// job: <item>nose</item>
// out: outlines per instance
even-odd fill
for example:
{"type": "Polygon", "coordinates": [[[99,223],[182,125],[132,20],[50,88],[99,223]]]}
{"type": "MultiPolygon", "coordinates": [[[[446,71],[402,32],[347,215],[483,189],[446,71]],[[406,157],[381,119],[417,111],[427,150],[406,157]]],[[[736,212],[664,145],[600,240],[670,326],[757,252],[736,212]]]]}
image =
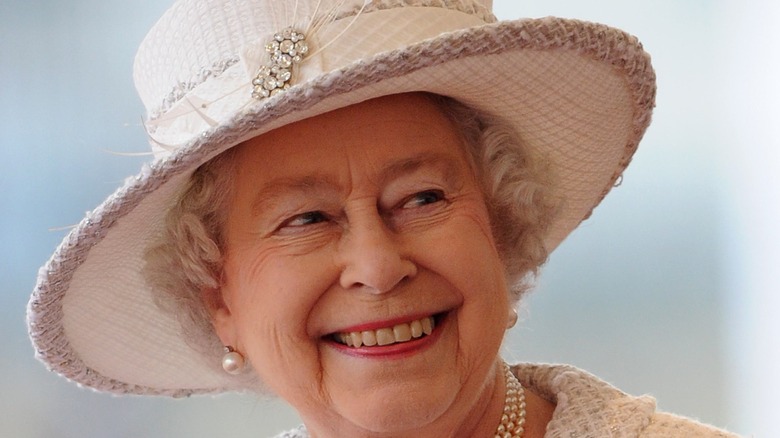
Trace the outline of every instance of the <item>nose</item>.
{"type": "Polygon", "coordinates": [[[342,269],[340,280],[340,285],[346,289],[359,289],[376,294],[389,292],[405,279],[413,277],[417,271],[416,265],[408,257],[399,241],[399,236],[390,229],[378,213],[374,212],[359,219],[351,221],[348,229],[342,238],[339,250],[342,269]]]}

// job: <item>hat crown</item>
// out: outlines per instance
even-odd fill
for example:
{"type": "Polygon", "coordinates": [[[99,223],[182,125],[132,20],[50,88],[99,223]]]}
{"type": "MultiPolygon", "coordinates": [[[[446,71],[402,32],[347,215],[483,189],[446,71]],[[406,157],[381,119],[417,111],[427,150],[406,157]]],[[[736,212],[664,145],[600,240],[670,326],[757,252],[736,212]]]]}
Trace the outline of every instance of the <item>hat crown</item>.
{"type": "Polygon", "coordinates": [[[171,102],[181,99],[189,90],[211,77],[216,76],[238,61],[240,51],[249,44],[264,43],[274,33],[290,26],[304,28],[316,17],[328,16],[332,20],[346,19],[351,20],[359,13],[367,15],[377,11],[405,8],[443,8],[477,16],[484,22],[492,22],[496,20],[492,13],[492,0],[301,0],[289,1],[267,0],[178,0],[157,22],[142,42],[135,59],[134,72],[135,85],[149,115],[153,116],[167,109],[171,102]]]}

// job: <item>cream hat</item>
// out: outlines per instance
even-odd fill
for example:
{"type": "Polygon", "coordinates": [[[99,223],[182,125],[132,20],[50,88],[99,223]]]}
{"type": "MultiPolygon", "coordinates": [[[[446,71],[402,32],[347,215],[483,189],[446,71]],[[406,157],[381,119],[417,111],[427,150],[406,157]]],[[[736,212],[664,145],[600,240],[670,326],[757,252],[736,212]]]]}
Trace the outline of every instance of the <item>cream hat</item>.
{"type": "Polygon", "coordinates": [[[482,111],[498,115],[513,125],[526,147],[548,158],[565,205],[544,243],[551,251],[586,218],[621,176],[649,123],[655,96],[655,77],[648,56],[633,36],[603,25],[558,18],[527,19],[496,22],[489,0],[376,0],[369,2],[342,0],[180,0],[158,21],[141,45],[135,63],[135,83],[148,112],[147,127],[156,158],[79,223],[42,268],[28,308],[29,331],[39,359],[60,374],[83,385],[108,392],[181,396],[238,389],[230,376],[220,372],[219,364],[209,364],[183,340],[175,318],[157,308],[141,274],[145,249],[159,234],[167,211],[193,171],[209,159],[243,141],[290,123],[383,95],[423,91],[449,96],[482,111]]]}

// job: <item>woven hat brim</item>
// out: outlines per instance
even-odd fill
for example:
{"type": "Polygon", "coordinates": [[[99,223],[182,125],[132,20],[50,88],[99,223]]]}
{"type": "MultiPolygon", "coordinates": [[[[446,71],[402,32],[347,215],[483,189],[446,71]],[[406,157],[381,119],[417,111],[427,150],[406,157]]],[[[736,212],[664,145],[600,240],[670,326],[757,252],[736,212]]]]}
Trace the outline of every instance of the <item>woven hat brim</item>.
{"type": "Polygon", "coordinates": [[[450,96],[470,106],[503,117],[517,129],[524,146],[548,159],[558,181],[557,188],[565,199],[563,209],[544,242],[551,251],[590,214],[624,171],[649,123],[655,96],[655,78],[648,56],[634,37],[611,27],[573,20],[549,18],[509,21],[451,33],[399,50],[383,53],[317,77],[242,112],[167,157],[144,168],[91,213],[65,239],[41,272],[27,311],[30,332],[38,357],[63,376],[91,388],[115,393],[180,396],[242,389],[215,364],[209,364],[181,338],[176,318],[159,310],[140,273],[147,244],[159,235],[166,212],[195,168],[209,159],[240,142],[289,123],[380,96],[413,91],[425,91],[450,96]]]}

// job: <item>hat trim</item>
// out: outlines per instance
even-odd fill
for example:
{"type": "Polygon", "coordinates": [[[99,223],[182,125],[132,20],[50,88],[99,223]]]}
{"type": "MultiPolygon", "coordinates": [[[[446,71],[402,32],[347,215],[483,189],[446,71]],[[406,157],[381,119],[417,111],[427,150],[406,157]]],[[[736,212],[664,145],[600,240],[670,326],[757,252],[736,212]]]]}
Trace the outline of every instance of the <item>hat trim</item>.
{"type": "MultiPolygon", "coordinates": [[[[399,77],[458,58],[531,50],[545,51],[562,50],[574,51],[596,61],[609,64],[623,77],[634,100],[633,134],[626,144],[623,158],[597,200],[580,220],[584,220],[607,193],[629,162],[649,122],[655,99],[655,77],[648,57],[636,39],[621,31],[601,25],[573,20],[547,18],[499,23],[456,32],[403,49],[377,55],[339,70],[326,73],[305,84],[293,87],[278,98],[265,101],[257,107],[220,127],[214,128],[164,160],[159,160],[146,167],[85,218],[65,239],[39,273],[38,282],[28,306],[28,322],[37,357],[48,365],[50,369],[84,386],[114,393],[177,396],[220,392],[231,389],[226,386],[209,388],[160,388],[123,382],[104,375],[86,365],[72,348],[63,325],[63,300],[76,271],[85,261],[91,249],[100,243],[119,219],[129,214],[150,194],[177,177],[183,178],[196,166],[245,139],[261,132],[274,120],[308,108],[324,99],[366,87],[377,82],[399,77]],[[211,149],[216,144],[228,146],[211,149]]],[[[569,224],[566,234],[578,226],[578,222],[569,224]]]]}

